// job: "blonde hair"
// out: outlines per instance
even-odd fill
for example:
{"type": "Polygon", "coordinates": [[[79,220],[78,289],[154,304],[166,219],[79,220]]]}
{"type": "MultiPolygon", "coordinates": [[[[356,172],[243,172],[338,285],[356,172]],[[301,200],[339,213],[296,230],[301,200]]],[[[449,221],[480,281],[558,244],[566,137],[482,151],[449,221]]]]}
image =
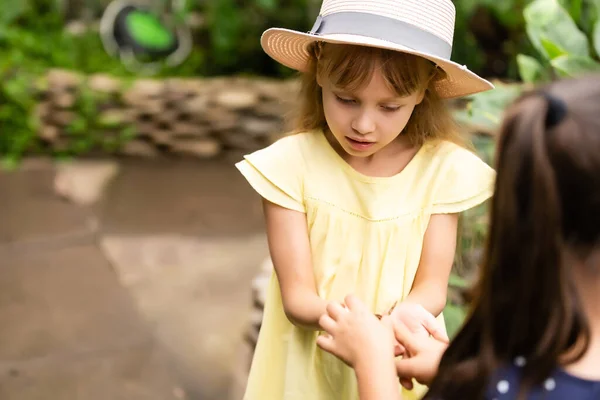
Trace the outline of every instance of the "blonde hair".
{"type": "Polygon", "coordinates": [[[389,50],[363,46],[317,42],[310,49],[311,56],[308,70],[301,75],[300,104],[292,118],[292,131],[295,133],[321,129],[325,131],[327,127],[322,100],[322,91],[317,82],[317,76],[327,76],[334,85],[352,91],[357,90],[368,84],[376,68],[380,69],[389,88],[400,96],[407,96],[418,90],[425,90],[423,102],[416,106],[411,117],[402,134],[408,137],[411,144],[420,145],[431,139],[448,140],[465,147],[470,147],[460,131],[445,102],[441,99],[433,88],[433,83],[444,76],[444,72],[427,59],[413,55],[389,50]]]}

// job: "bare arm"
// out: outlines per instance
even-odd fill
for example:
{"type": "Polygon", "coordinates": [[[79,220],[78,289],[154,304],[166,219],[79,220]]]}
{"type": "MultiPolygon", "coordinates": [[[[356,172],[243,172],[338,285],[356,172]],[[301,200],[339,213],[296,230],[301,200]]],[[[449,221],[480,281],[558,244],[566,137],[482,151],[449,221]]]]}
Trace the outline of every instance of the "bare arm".
{"type": "Polygon", "coordinates": [[[387,356],[373,357],[370,361],[363,364],[358,364],[355,368],[355,373],[357,378],[359,397],[360,400],[400,400],[402,397],[399,388],[397,372],[396,371],[393,353],[389,352],[387,356]]]}
{"type": "Polygon", "coordinates": [[[306,215],[300,212],[284,208],[268,201],[263,199],[263,207],[265,216],[269,248],[271,256],[280,287],[285,314],[293,324],[307,329],[320,330],[318,322],[320,317],[326,312],[326,302],[318,296],[313,273],[306,215]]]}
{"type": "Polygon", "coordinates": [[[395,365],[394,348],[395,339],[392,320],[388,316],[384,316],[380,321],[373,315],[369,307],[352,294],[345,298],[345,306],[334,302],[328,305],[326,314],[321,317],[320,324],[326,334],[317,337],[317,345],[324,350],[336,356],[354,369],[357,379],[359,396],[360,400],[399,400],[401,396],[395,365]]]}
{"type": "Polygon", "coordinates": [[[448,282],[456,250],[458,218],[458,214],[433,214],[425,234],[421,258],[412,288],[405,301],[422,305],[429,312],[436,316],[442,312],[446,303],[448,282]]]}

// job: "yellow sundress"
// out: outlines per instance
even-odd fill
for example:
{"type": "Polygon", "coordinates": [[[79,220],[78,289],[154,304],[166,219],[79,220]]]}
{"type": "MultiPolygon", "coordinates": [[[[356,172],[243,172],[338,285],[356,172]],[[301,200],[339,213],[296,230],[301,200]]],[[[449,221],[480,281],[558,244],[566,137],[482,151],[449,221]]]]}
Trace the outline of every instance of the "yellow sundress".
{"type": "MultiPolygon", "coordinates": [[[[324,299],[341,301],[349,293],[355,294],[369,305],[374,313],[384,313],[395,303],[408,295],[419,263],[424,235],[431,215],[439,213],[458,213],[482,203],[492,195],[495,172],[472,152],[448,141],[431,141],[424,144],[401,172],[391,177],[369,177],[355,170],[331,147],[322,131],[312,131],[282,138],[268,147],[246,156],[236,166],[256,191],[267,200],[284,207],[306,213],[309,231],[312,260],[318,294],[324,299]]],[[[319,332],[305,330],[292,325],[284,314],[278,282],[274,273],[269,285],[262,326],[243,400],[358,400],[356,380],[353,371],[335,357],[319,349],[315,342],[319,332]]],[[[427,388],[419,386],[414,391],[403,391],[404,399],[419,399],[427,388]]]]}

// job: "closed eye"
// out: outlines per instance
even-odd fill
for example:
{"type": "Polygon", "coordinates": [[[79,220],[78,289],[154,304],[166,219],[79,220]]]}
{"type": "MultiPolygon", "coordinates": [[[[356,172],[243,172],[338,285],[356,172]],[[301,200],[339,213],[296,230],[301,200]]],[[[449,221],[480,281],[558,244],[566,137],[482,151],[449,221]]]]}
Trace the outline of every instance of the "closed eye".
{"type": "Polygon", "coordinates": [[[394,112],[400,110],[401,106],[382,106],[383,109],[388,112],[394,112]]]}
{"type": "Polygon", "coordinates": [[[340,103],[349,105],[356,104],[356,101],[353,99],[344,98],[337,95],[335,95],[336,98],[340,103]]]}

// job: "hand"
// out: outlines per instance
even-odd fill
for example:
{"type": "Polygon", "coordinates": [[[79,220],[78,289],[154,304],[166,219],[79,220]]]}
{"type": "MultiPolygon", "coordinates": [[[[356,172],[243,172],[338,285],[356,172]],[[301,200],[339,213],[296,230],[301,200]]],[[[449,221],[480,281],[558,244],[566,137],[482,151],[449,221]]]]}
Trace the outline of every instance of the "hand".
{"type": "MultiPolygon", "coordinates": [[[[414,335],[423,338],[428,338],[430,335],[441,342],[448,343],[449,339],[444,329],[431,313],[427,311],[424,307],[417,303],[403,302],[398,305],[392,310],[391,315],[395,327],[402,326],[414,335]]],[[[395,351],[395,356],[402,355],[406,358],[411,356],[410,351],[407,350],[402,342],[398,341],[395,351]]],[[[411,391],[414,385],[410,376],[400,376],[400,382],[403,387],[411,391]]]]}
{"type": "Polygon", "coordinates": [[[385,316],[381,321],[357,298],[350,295],[345,298],[346,307],[338,303],[330,303],[327,307],[327,313],[320,318],[319,324],[328,335],[322,335],[317,338],[317,345],[324,350],[338,357],[348,365],[354,368],[360,363],[376,364],[379,359],[384,360],[388,358],[393,362],[395,339],[391,319],[385,316]]]}
{"type": "Polygon", "coordinates": [[[443,326],[437,321],[435,317],[422,306],[420,304],[407,302],[404,302],[399,304],[392,310],[391,315],[395,325],[401,323],[411,332],[425,337],[432,336],[438,340],[443,342],[448,343],[449,339],[443,326]]]}
{"type": "Polygon", "coordinates": [[[401,359],[396,359],[396,370],[402,384],[408,389],[412,389],[412,379],[422,384],[427,385],[435,378],[441,358],[448,346],[447,340],[440,340],[434,337],[428,336],[412,332],[409,328],[402,324],[395,324],[394,328],[396,340],[403,344],[406,349],[408,356],[401,359]],[[407,387],[403,382],[411,382],[410,387],[407,387]]]}

